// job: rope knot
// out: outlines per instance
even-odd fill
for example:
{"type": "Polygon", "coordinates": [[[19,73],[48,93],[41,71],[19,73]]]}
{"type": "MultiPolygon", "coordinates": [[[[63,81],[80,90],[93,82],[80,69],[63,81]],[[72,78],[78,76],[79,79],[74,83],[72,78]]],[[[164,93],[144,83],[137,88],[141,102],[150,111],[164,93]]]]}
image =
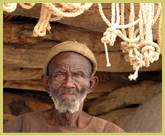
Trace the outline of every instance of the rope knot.
{"type": "Polygon", "coordinates": [[[121,49],[123,53],[128,53],[129,51],[135,49],[133,48],[139,49],[139,45],[136,43],[122,42],[121,43],[121,49]]]}
{"type": "Polygon", "coordinates": [[[109,46],[113,46],[115,41],[116,41],[117,34],[117,30],[115,28],[111,27],[107,28],[103,35],[102,40],[101,38],[102,43],[105,43],[111,45],[109,46]]]}
{"type": "Polygon", "coordinates": [[[141,43],[140,48],[141,46],[141,54],[142,52],[144,63],[145,61],[145,66],[148,67],[150,66],[150,63],[154,63],[153,62],[158,60],[159,58],[160,52],[160,48],[158,44],[153,42],[149,42],[143,41],[145,42],[141,43]]]}

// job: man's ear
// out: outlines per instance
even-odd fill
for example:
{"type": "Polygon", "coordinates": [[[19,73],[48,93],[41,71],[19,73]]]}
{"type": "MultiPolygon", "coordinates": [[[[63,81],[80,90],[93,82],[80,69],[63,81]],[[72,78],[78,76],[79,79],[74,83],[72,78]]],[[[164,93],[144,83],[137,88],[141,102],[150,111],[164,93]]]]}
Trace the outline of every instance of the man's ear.
{"type": "Polygon", "coordinates": [[[46,75],[42,75],[41,78],[41,82],[43,86],[46,90],[49,94],[49,85],[48,78],[50,78],[46,75]]]}
{"type": "Polygon", "coordinates": [[[98,77],[94,76],[90,78],[90,80],[88,88],[88,94],[93,91],[93,89],[97,86],[98,82],[98,77]]]}

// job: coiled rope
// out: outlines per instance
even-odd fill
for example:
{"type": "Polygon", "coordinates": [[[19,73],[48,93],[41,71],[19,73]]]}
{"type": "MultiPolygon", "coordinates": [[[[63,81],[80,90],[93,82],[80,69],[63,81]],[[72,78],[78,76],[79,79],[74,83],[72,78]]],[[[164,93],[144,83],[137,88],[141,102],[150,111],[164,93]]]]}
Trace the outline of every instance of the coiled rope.
{"type": "MultiPolygon", "coordinates": [[[[34,37],[43,36],[45,36],[48,29],[49,33],[51,29],[50,25],[50,21],[55,21],[59,20],[64,17],[75,17],[82,14],[84,11],[89,9],[93,4],[94,3],[42,3],[41,6],[41,11],[39,20],[36,26],[34,27],[33,34],[34,37]]],[[[17,3],[4,3],[3,6],[3,10],[10,13],[14,11],[17,7],[17,3]]],[[[36,4],[34,3],[19,3],[20,6],[25,9],[30,9],[36,4]]]]}

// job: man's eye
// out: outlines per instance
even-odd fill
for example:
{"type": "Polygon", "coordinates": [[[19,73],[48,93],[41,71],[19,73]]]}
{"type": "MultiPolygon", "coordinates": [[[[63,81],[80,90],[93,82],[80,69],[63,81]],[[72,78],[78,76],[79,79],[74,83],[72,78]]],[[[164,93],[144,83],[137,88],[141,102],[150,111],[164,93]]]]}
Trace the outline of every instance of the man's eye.
{"type": "Polygon", "coordinates": [[[64,74],[57,74],[56,77],[64,77],[64,74]]]}
{"type": "Polygon", "coordinates": [[[64,75],[62,74],[57,74],[56,77],[62,77],[64,75]]]}
{"type": "Polygon", "coordinates": [[[55,75],[55,77],[57,80],[61,80],[65,78],[65,75],[61,73],[59,73],[55,75]]]}
{"type": "Polygon", "coordinates": [[[78,73],[76,73],[75,72],[74,77],[78,78],[83,77],[83,75],[78,73]]]}

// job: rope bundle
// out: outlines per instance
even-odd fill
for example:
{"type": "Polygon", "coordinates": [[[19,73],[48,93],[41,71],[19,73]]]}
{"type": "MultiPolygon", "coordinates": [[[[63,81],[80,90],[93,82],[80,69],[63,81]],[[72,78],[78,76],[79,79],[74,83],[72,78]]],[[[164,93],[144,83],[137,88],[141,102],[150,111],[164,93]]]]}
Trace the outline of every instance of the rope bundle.
{"type": "Polygon", "coordinates": [[[138,76],[138,72],[141,67],[149,67],[151,62],[152,63],[158,60],[161,52],[162,44],[162,6],[159,2],[158,4],[158,9],[156,15],[154,12],[155,4],[153,3],[140,3],[139,16],[139,17],[136,21],[135,19],[134,4],[130,3],[129,23],[125,25],[124,22],[124,3],[120,3],[120,14],[118,14],[119,12],[119,5],[118,7],[116,2],[111,4],[111,8],[115,11],[114,7],[115,3],[116,5],[117,20],[120,19],[120,24],[118,23],[114,23],[114,11],[111,15],[111,24],[110,22],[105,16],[102,10],[102,8],[101,3],[98,3],[99,11],[101,16],[104,21],[108,26],[107,30],[105,32],[101,41],[104,44],[106,53],[107,65],[109,65],[110,64],[108,55],[108,51],[106,45],[108,44],[113,47],[116,37],[117,36],[118,36],[126,42],[121,42],[121,46],[122,52],[126,54],[125,56],[125,60],[130,63],[135,71],[133,75],[132,73],[129,77],[130,80],[135,80],[138,76]],[[154,24],[155,24],[158,19],[158,41],[159,45],[153,41],[152,28],[154,24]],[[139,28],[135,27],[135,25],[139,25],[139,28]],[[128,31],[124,30],[128,27],[128,31]]]}

